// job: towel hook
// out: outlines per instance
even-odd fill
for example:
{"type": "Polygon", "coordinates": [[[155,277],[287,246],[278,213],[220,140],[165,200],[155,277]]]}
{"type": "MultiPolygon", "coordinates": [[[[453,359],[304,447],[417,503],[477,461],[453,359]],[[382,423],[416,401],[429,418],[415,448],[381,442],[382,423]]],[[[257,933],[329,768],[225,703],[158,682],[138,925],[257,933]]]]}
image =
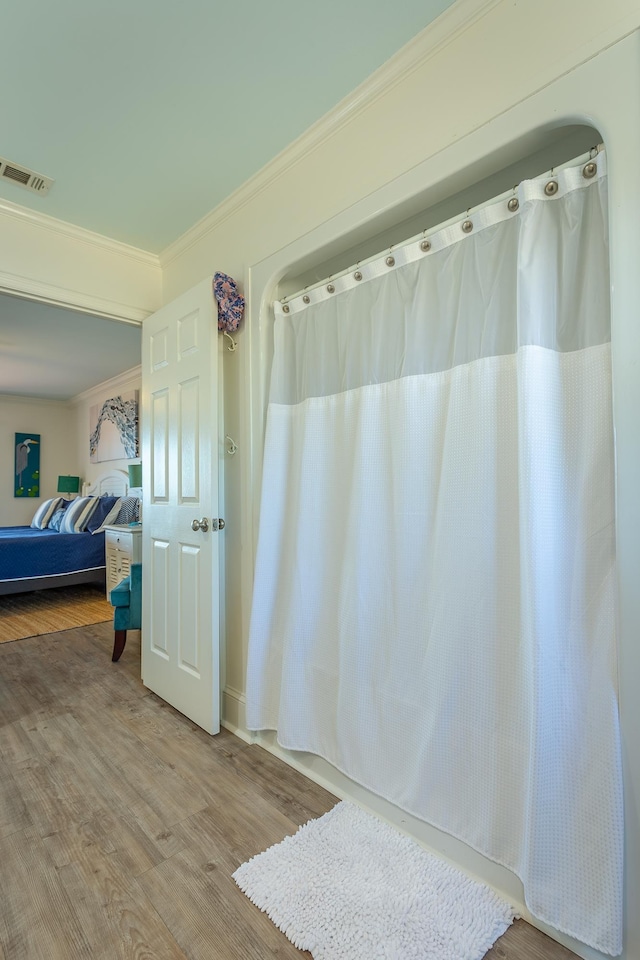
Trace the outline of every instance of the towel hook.
{"type": "Polygon", "coordinates": [[[224,439],[227,441],[227,445],[226,449],[228,454],[232,456],[236,453],[238,447],[235,441],[227,434],[224,439]]]}
{"type": "Polygon", "coordinates": [[[223,331],[223,336],[230,340],[230,344],[227,348],[229,352],[235,352],[237,348],[237,342],[227,331],[223,331]]]}

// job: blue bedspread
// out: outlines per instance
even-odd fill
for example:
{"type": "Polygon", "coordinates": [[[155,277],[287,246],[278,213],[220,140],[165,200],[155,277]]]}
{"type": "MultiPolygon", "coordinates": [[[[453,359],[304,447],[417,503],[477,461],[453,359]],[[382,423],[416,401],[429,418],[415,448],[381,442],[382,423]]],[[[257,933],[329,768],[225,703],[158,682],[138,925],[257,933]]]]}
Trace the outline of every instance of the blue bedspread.
{"type": "Polygon", "coordinates": [[[89,533],[63,534],[47,529],[42,530],[21,526],[17,527],[0,527],[0,582],[50,576],[105,567],[105,556],[104,533],[93,535],[89,533]]]}

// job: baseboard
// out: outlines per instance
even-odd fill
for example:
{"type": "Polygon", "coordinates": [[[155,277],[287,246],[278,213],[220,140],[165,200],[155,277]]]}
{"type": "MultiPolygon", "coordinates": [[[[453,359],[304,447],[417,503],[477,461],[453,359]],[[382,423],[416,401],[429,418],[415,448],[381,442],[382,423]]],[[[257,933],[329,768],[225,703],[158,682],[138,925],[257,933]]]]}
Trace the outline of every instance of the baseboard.
{"type": "Polygon", "coordinates": [[[251,732],[246,729],[246,699],[244,693],[227,686],[223,692],[223,714],[222,725],[245,743],[258,745],[280,759],[341,800],[348,800],[359,805],[415,840],[422,846],[478,881],[488,885],[512,904],[517,915],[585,960],[601,960],[602,954],[544,924],[532,916],[525,904],[521,881],[510,871],[488,859],[461,841],[414,817],[353,781],[322,758],[312,754],[290,751],[280,746],[273,731],[251,732]]]}
{"type": "Polygon", "coordinates": [[[230,686],[225,686],[222,693],[221,725],[247,743],[255,743],[255,736],[246,730],[246,700],[243,693],[230,686]]]}

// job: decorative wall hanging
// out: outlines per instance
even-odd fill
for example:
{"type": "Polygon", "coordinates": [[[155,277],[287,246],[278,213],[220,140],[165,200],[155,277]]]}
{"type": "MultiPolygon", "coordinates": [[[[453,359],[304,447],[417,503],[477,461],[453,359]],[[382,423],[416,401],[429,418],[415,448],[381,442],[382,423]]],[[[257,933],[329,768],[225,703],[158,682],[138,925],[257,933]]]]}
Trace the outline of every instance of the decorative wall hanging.
{"type": "Polygon", "coordinates": [[[138,424],[138,391],[134,390],[108,399],[102,405],[96,404],[90,408],[90,459],[91,463],[122,459],[132,459],[138,456],[139,433],[138,424]]]}
{"type": "Polygon", "coordinates": [[[40,434],[28,433],[15,433],[15,474],[14,497],[39,497],[40,493],[40,434]]]}
{"type": "Polygon", "coordinates": [[[216,272],[213,281],[213,292],[218,304],[218,327],[219,331],[228,333],[237,330],[244,313],[245,301],[238,291],[237,283],[229,276],[221,272],[216,272]]]}

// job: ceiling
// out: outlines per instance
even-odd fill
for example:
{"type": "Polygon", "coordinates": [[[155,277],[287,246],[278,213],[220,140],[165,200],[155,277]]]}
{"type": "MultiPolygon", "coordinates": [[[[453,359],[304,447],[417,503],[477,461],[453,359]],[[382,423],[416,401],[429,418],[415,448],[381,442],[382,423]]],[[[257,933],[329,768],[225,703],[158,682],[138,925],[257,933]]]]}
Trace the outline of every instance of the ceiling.
{"type": "Polygon", "coordinates": [[[141,334],[139,326],[104,319],[0,294],[0,394],[54,400],[66,400],[139,364],[141,347],[141,334]]]}
{"type": "Polygon", "coordinates": [[[30,0],[4,6],[0,36],[0,156],[56,180],[47,196],[39,196],[4,180],[0,186],[0,197],[157,254],[193,225],[341,100],[450,5],[454,0],[407,0],[372,4],[369,0],[273,0],[269,4],[258,0],[185,0],[181,3],[153,0],[111,0],[107,2],[30,0]]]}
{"type": "MultiPolygon", "coordinates": [[[[272,0],[271,4],[252,0],[185,0],[181,3],[153,0],[112,0],[108,2],[31,0],[5,5],[0,33],[0,157],[55,180],[47,196],[37,195],[5,180],[0,183],[0,198],[157,254],[233,192],[339,102],[450,5],[455,0],[404,0],[399,4],[352,0],[272,0]]],[[[138,364],[141,357],[139,328],[0,295],[0,394],[65,400],[138,364]]]]}

